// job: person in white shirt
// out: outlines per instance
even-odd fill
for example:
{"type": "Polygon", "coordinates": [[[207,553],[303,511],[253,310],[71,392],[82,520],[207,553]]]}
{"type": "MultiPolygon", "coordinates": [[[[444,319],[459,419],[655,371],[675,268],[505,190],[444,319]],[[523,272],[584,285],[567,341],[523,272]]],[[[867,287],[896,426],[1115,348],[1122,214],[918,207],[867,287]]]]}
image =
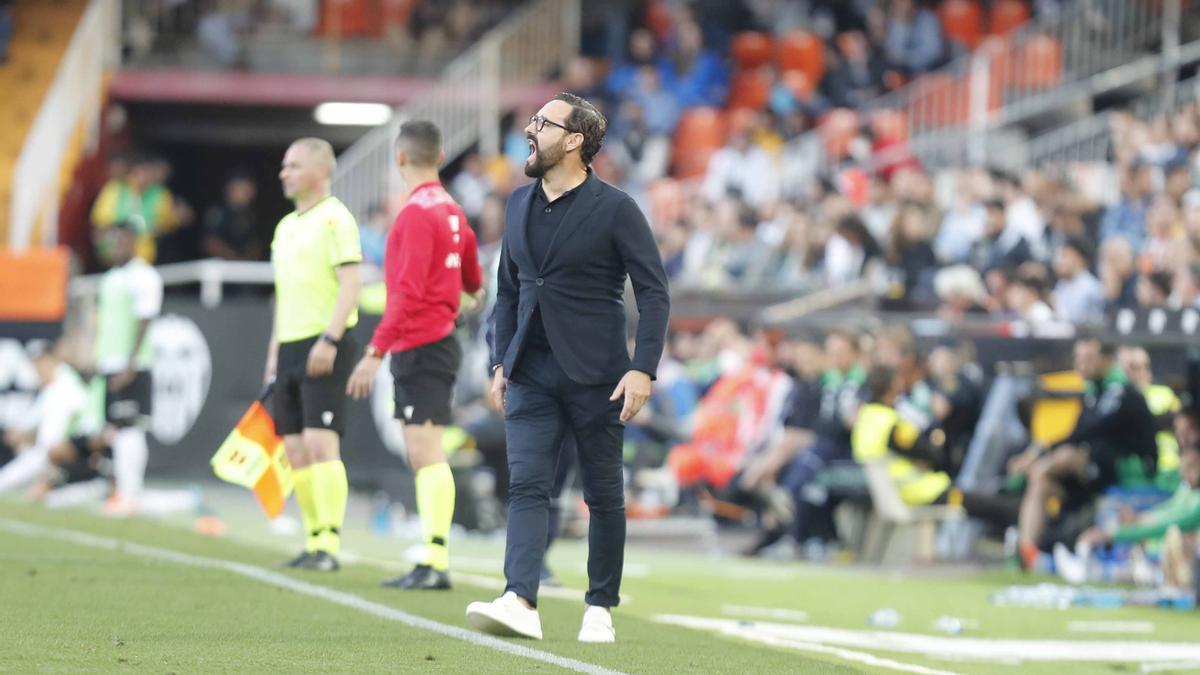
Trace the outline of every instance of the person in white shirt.
{"type": "Polygon", "coordinates": [[[126,225],[119,223],[108,230],[113,267],[104,274],[100,283],[97,306],[97,325],[95,353],[97,371],[107,380],[106,418],[117,430],[113,443],[115,491],[108,510],[117,515],[126,515],[136,510],[142,493],[148,453],[146,433],[150,413],[152,386],[150,369],[154,354],[147,336],[150,321],[159,315],[162,306],[163,282],[157,271],[144,260],[136,256],[134,232],[126,225]]]}
{"type": "Polygon", "coordinates": [[[54,349],[47,347],[35,356],[34,362],[42,387],[25,425],[4,431],[4,442],[15,450],[15,457],[0,468],[0,494],[29,485],[50,468],[50,452],[68,440],[84,411],[87,399],[86,391],[80,376],[63,361],[54,349]]]}
{"type": "Polygon", "coordinates": [[[1105,296],[1103,284],[1089,271],[1090,250],[1086,242],[1076,238],[1071,238],[1066,241],[1056,254],[1054,265],[1055,272],[1059,279],[1053,291],[1056,315],[1061,319],[1076,324],[1088,323],[1101,320],[1103,316],[1105,296]]]}

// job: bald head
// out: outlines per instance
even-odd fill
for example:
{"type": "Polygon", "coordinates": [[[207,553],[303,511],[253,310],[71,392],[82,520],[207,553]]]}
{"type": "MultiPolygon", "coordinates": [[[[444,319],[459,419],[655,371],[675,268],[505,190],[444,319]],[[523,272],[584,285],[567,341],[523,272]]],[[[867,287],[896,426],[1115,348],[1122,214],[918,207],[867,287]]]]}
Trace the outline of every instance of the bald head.
{"type": "Polygon", "coordinates": [[[298,205],[322,198],[328,194],[330,182],[336,165],[336,161],[332,146],[325,140],[312,137],[300,138],[291,144],[285,154],[279,176],[283,185],[285,195],[298,205]]]}

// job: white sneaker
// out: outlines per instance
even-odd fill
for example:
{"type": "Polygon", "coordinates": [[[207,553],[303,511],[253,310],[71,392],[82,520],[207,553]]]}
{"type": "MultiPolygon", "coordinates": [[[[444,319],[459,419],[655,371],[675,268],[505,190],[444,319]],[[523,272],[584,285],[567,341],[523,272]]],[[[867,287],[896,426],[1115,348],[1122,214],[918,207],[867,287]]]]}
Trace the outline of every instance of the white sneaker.
{"type": "Polygon", "coordinates": [[[1076,556],[1061,542],[1054,545],[1053,552],[1055,570],[1061,578],[1073,585],[1085,584],[1087,580],[1087,556],[1076,556]]]}
{"type": "Polygon", "coordinates": [[[611,612],[606,608],[595,606],[588,606],[585,611],[580,631],[578,635],[578,641],[586,643],[615,643],[615,630],[612,624],[611,612]]]}
{"type": "Polygon", "coordinates": [[[510,637],[523,637],[539,640],[543,637],[538,610],[527,607],[521,599],[513,592],[509,590],[496,600],[489,602],[474,602],[469,605],[466,611],[467,620],[477,629],[488,634],[510,637]]]}

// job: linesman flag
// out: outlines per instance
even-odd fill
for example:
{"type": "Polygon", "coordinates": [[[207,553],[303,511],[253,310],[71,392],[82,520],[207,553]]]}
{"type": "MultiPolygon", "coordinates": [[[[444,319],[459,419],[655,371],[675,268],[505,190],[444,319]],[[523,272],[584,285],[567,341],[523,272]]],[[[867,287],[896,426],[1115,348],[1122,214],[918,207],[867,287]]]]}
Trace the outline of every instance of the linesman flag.
{"type": "Polygon", "coordinates": [[[268,517],[272,520],[281,513],[292,489],[291,468],[286,455],[282,439],[276,434],[274,422],[261,398],[253,403],[214,455],[211,462],[214,473],[223,480],[251,489],[268,517]]]}

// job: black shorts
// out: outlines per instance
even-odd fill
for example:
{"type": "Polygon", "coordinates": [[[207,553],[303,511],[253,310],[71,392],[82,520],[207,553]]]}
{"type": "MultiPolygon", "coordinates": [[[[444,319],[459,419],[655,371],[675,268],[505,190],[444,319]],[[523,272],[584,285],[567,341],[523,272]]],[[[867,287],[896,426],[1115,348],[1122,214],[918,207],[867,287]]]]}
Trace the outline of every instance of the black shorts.
{"type": "Polygon", "coordinates": [[[395,417],[405,423],[422,424],[428,421],[436,425],[447,425],[452,422],[451,407],[453,387],[462,358],[461,347],[455,335],[451,334],[439,341],[404,351],[392,353],[390,368],[394,379],[395,401],[395,417]]]}
{"type": "Polygon", "coordinates": [[[330,430],[340,434],[344,431],[344,424],[347,382],[354,367],[358,349],[352,336],[347,332],[343,337],[337,351],[332,372],[327,375],[313,378],[306,375],[308,354],[320,336],[279,345],[276,382],[271,397],[273,401],[272,411],[277,433],[282,436],[298,434],[309,428],[330,430]]]}
{"type": "MultiPolygon", "coordinates": [[[[129,384],[118,390],[107,389],[105,410],[106,421],[118,428],[141,426],[146,424],[151,413],[151,376],[149,371],[139,370],[129,384]]],[[[107,375],[106,382],[111,379],[116,375],[107,375]]]]}

